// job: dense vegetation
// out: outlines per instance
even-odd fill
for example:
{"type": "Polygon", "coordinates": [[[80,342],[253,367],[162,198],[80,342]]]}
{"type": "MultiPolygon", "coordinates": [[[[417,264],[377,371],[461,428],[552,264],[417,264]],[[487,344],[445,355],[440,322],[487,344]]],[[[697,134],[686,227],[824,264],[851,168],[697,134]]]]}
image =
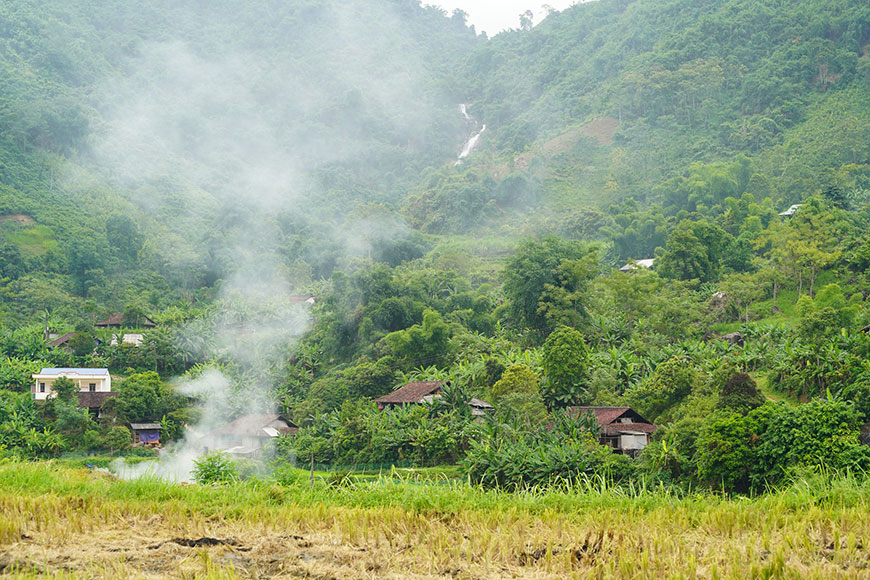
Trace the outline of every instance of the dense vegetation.
{"type": "Polygon", "coordinates": [[[657,481],[743,492],[760,491],[807,467],[857,471],[870,467],[870,452],[858,439],[870,416],[868,273],[870,266],[870,9],[859,1],[599,0],[552,14],[538,26],[484,38],[466,26],[463,15],[400,0],[385,3],[251,0],[245,3],[154,0],[142,3],[14,0],[0,8],[0,160],[0,441],[11,455],[42,458],[70,450],[123,450],[126,422],[161,420],[165,440],[179,439],[202,415],[225,418],[278,408],[302,428],[276,445],[275,457],[341,464],[411,461],[420,465],[461,462],[470,478],[488,485],[528,487],[596,473],[616,481],[657,481]],[[122,378],[118,394],[97,422],[65,397],[37,404],[29,396],[30,375],[43,366],[107,367],[122,378]],[[572,405],[627,405],[661,427],[637,461],[610,455],[594,442],[594,429],[562,414],[572,405]],[[411,380],[450,380],[438,404],[382,414],[370,401],[411,380]],[[137,347],[93,328],[94,321],[120,311],[130,333],[147,313],[157,324],[137,347]],[[466,403],[473,396],[492,402],[497,410],[483,425],[472,420],[466,403]],[[454,165],[462,143],[484,123],[488,126],[475,153],[454,165]],[[45,332],[76,333],[66,349],[47,347],[45,332]],[[655,258],[654,270],[617,271],[626,261],[655,258]],[[457,104],[468,103],[472,120],[463,120],[457,104]],[[778,215],[793,204],[802,204],[791,217],[778,215]],[[717,339],[737,330],[740,341],[717,339]]]}

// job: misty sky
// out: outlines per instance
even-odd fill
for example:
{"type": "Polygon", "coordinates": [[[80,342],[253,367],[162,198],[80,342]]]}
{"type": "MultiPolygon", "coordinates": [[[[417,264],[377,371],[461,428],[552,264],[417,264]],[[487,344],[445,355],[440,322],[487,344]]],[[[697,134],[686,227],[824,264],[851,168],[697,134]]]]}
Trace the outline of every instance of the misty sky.
{"type": "Polygon", "coordinates": [[[580,3],[580,0],[424,0],[423,4],[431,4],[439,6],[451,13],[454,9],[459,8],[469,14],[468,23],[474,25],[477,32],[485,31],[490,37],[505,29],[519,27],[519,15],[529,9],[535,14],[534,22],[537,24],[544,16],[545,12],[542,7],[545,4],[557,10],[561,10],[576,3],[580,3]]]}

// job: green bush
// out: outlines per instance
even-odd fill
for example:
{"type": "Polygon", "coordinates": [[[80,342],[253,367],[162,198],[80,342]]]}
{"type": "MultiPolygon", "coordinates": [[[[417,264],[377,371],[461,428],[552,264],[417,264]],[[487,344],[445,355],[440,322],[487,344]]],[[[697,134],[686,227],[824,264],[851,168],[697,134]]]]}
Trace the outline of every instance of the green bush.
{"type": "Polygon", "coordinates": [[[224,483],[236,481],[240,479],[239,471],[237,466],[232,460],[228,454],[220,451],[214,451],[195,460],[192,474],[195,481],[200,484],[207,484],[224,483]]]}

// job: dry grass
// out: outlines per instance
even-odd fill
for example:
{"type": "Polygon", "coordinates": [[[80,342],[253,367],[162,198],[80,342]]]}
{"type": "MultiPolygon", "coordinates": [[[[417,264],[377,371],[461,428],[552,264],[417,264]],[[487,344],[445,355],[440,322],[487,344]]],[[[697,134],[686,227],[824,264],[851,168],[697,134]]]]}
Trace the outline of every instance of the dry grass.
{"type": "Polygon", "coordinates": [[[8,464],[0,467],[0,569],[13,577],[104,578],[561,578],[870,578],[870,559],[864,545],[870,534],[869,492],[860,479],[798,486],[756,499],[728,499],[705,495],[680,498],[661,492],[644,492],[631,497],[622,490],[593,490],[514,495],[476,490],[465,486],[424,486],[383,481],[348,489],[282,487],[271,484],[243,484],[225,487],[174,486],[158,482],[121,482],[97,473],[44,464],[8,464]]]}

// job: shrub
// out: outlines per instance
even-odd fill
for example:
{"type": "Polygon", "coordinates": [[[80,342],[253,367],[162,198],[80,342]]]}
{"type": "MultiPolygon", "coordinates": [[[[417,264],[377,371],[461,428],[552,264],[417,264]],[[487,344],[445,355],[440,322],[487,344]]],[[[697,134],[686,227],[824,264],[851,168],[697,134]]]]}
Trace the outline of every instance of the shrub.
{"type": "Polygon", "coordinates": [[[220,451],[214,451],[195,460],[192,474],[195,481],[200,484],[206,484],[223,483],[235,481],[239,480],[239,473],[237,467],[228,454],[220,451]]]}
{"type": "Polygon", "coordinates": [[[764,397],[757,389],[756,382],[746,373],[742,372],[738,372],[734,374],[722,385],[718,402],[717,407],[721,409],[730,409],[741,414],[745,414],[754,409],[761,406],[765,401],[764,397]]]}

